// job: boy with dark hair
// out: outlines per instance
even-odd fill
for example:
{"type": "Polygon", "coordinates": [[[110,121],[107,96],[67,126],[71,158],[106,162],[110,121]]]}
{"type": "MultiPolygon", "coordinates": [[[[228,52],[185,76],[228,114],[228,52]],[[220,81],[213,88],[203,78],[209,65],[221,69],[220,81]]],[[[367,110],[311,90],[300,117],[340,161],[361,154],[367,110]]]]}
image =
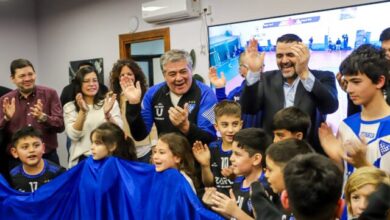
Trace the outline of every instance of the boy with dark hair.
{"type": "Polygon", "coordinates": [[[336,165],[330,160],[324,156],[316,154],[307,154],[305,155],[299,155],[292,159],[286,166],[284,170],[284,180],[286,185],[286,189],[282,193],[281,199],[283,207],[291,210],[297,220],[310,220],[314,219],[319,220],[331,220],[338,219],[342,212],[344,203],[342,199],[340,199],[342,190],[343,180],[342,174],[336,165]]]}
{"type": "Polygon", "coordinates": [[[388,137],[390,133],[390,107],[386,102],[383,92],[387,85],[390,69],[390,61],[386,59],[382,50],[372,45],[367,44],[361,46],[351,53],[340,65],[340,72],[348,83],[347,87],[347,91],[354,104],[362,106],[362,111],[347,118],[340,124],[338,132],[338,138],[334,137],[332,131],[326,124],[322,124],[319,130],[321,143],[328,156],[335,161],[340,168],[345,171],[345,175],[349,176],[353,172],[355,167],[368,166],[373,165],[389,173],[390,173],[390,140],[388,137]]]}
{"type": "Polygon", "coordinates": [[[23,192],[33,192],[39,188],[39,187],[48,182],[65,171],[65,169],[49,161],[41,158],[45,150],[45,146],[42,142],[42,135],[40,131],[28,126],[19,130],[13,135],[12,140],[11,153],[15,158],[19,158],[22,163],[14,168],[10,171],[11,179],[11,185],[16,189],[23,192]]]}
{"type": "Polygon", "coordinates": [[[225,100],[217,104],[214,109],[215,117],[215,128],[221,135],[221,139],[211,143],[210,146],[204,145],[199,141],[195,142],[193,146],[193,154],[201,166],[202,182],[207,187],[215,186],[218,191],[228,195],[229,190],[233,184],[233,181],[231,180],[232,172],[231,164],[229,160],[232,153],[233,136],[242,128],[241,111],[240,105],[237,102],[225,100]]]}
{"type": "Polygon", "coordinates": [[[311,125],[311,121],[309,115],[304,112],[296,107],[292,106],[292,107],[285,108],[280,110],[274,115],[272,125],[273,123],[273,131],[274,137],[273,142],[277,142],[283,140],[291,138],[295,138],[301,140],[306,138],[306,135],[311,125]]]}
{"type": "Polygon", "coordinates": [[[265,153],[266,157],[266,162],[267,166],[265,174],[272,190],[276,193],[281,193],[285,189],[285,185],[283,179],[283,170],[286,165],[291,159],[297,155],[310,153],[314,152],[313,148],[306,142],[302,140],[294,139],[288,139],[275,143],[271,144],[265,153]]]}
{"type": "Polygon", "coordinates": [[[232,189],[230,192],[230,197],[218,192],[214,192],[212,196],[212,201],[211,208],[225,216],[231,218],[237,218],[237,219],[253,217],[253,210],[250,198],[250,185],[254,182],[258,181],[271,193],[263,170],[264,166],[264,153],[267,147],[271,142],[271,138],[266,134],[264,130],[257,128],[248,128],[240,131],[234,136],[233,149],[233,153],[230,159],[231,160],[234,174],[238,176],[236,179],[232,189]]]}

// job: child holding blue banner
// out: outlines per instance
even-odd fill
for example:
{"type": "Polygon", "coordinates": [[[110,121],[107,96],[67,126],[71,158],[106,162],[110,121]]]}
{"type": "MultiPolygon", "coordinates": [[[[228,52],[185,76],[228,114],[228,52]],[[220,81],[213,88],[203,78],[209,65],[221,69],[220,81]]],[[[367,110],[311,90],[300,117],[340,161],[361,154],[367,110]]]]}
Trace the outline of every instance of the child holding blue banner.
{"type": "Polygon", "coordinates": [[[122,129],[117,125],[113,123],[109,122],[105,122],[92,131],[90,137],[92,145],[91,146],[92,156],[94,160],[99,160],[109,156],[115,156],[123,159],[130,160],[137,160],[135,146],[133,140],[125,135],[122,129]]]}
{"type": "Polygon", "coordinates": [[[152,163],[155,164],[157,172],[161,172],[169,168],[173,168],[178,169],[183,176],[184,176],[191,186],[194,192],[196,193],[196,189],[198,185],[195,172],[195,160],[192,154],[190,144],[187,139],[183,136],[177,133],[168,133],[161,136],[158,141],[152,152],[152,163]]]}
{"type": "Polygon", "coordinates": [[[64,168],[48,160],[43,159],[42,156],[45,150],[45,146],[42,140],[42,133],[38,130],[30,126],[28,126],[19,130],[13,135],[12,140],[11,154],[15,158],[19,158],[22,163],[14,168],[10,172],[12,187],[22,192],[35,192],[39,187],[53,179],[64,172],[66,172],[64,168]]]}

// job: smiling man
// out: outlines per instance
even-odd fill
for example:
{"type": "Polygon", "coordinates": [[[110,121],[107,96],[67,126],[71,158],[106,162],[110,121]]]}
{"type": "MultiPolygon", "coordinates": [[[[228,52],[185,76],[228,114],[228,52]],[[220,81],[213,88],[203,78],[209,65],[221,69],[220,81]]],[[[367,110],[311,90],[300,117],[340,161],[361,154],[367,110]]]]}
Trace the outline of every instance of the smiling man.
{"type": "MultiPolygon", "coordinates": [[[[17,131],[22,128],[27,126],[31,126],[39,130],[43,133],[43,142],[45,143],[46,147],[45,153],[43,157],[55,163],[59,164],[59,159],[56,150],[58,146],[57,133],[64,131],[63,113],[59,98],[55,90],[43,86],[39,86],[35,84],[36,76],[34,68],[31,62],[25,59],[16,59],[10,64],[11,78],[12,82],[16,85],[17,89],[14,90],[1,97],[0,102],[0,128],[4,130],[5,134],[10,137],[17,131]]],[[[9,148],[9,142],[7,142],[9,148]]]]}
{"type": "Polygon", "coordinates": [[[193,143],[198,140],[208,144],[216,138],[214,126],[214,114],[213,109],[217,101],[216,97],[211,89],[202,83],[192,80],[192,60],[188,52],[181,50],[171,50],[162,55],[160,60],[165,82],[155,85],[148,90],[142,100],[141,89],[138,81],[135,85],[130,79],[121,83],[122,90],[127,98],[128,102],[126,117],[129,123],[131,132],[135,140],[142,140],[149,134],[154,122],[158,133],[179,132],[186,136],[191,143],[193,143]]]}
{"type": "Polygon", "coordinates": [[[262,127],[272,136],[272,120],[277,111],[287,107],[294,106],[298,108],[310,116],[312,126],[308,133],[307,138],[317,152],[323,153],[318,140],[317,130],[321,122],[325,121],[326,115],[335,112],[338,107],[337,92],[335,82],[335,76],[332,72],[326,71],[313,70],[309,69],[308,65],[310,57],[310,52],[307,46],[303,44],[301,39],[296,34],[285,34],[277,39],[276,48],[276,59],[278,70],[269,71],[261,73],[264,61],[264,54],[259,54],[256,40],[251,40],[246,52],[243,62],[248,65],[250,72],[246,75],[247,83],[241,96],[241,102],[243,113],[250,114],[254,114],[259,111],[262,111],[262,127]]]}

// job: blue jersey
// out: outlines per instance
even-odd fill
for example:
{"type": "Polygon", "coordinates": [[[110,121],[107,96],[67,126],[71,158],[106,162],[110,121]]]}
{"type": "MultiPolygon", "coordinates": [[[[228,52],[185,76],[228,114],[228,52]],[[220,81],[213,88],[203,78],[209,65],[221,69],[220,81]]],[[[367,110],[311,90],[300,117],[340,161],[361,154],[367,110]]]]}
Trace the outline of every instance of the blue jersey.
{"type": "MultiPolygon", "coordinates": [[[[360,112],[345,119],[340,125],[338,133],[339,138],[342,140],[342,143],[348,142],[355,142],[360,141],[360,137],[364,137],[368,144],[367,149],[367,160],[376,167],[380,168],[390,174],[390,116],[381,119],[370,121],[365,121],[361,119],[360,112]]],[[[346,176],[348,176],[355,170],[351,164],[346,164],[346,176]]]]}
{"type": "MultiPolygon", "coordinates": [[[[172,103],[170,96],[170,91],[165,81],[152,87],[148,90],[143,98],[141,111],[141,104],[134,105],[128,104],[126,111],[126,117],[130,127],[131,132],[135,140],[143,140],[149,133],[154,123],[156,126],[158,134],[173,132],[180,132],[180,130],[171,123],[168,112],[169,108],[174,106],[172,103]]],[[[214,121],[214,107],[217,102],[216,96],[210,88],[194,79],[188,92],[183,95],[178,102],[178,106],[183,107],[185,103],[188,103],[188,107],[189,113],[188,118],[190,122],[190,129],[187,135],[187,137],[191,143],[199,140],[205,143],[210,143],[216,139],[216,133],[213,125],[214,121]]]]}
{"type": "Polygon", "coordinates": [[[52,162],[43,159],[44,163],[44,167],[42,171],[38,174],[34,175],[30,175],[26,173],[23,169],[23,165],[21,164],[17,166],[10,171],[11,179],[12,180],[11,185],[17,190],[24,192],[33,192],[37,190],[41,186],[66,171],[64,168],[52,162]]]}
{"type": "Polygon", "coordinates": [[[231,166],[230,157],[232,154],[232,150],[226,151],[225,152],[222,148],[222,140],[219,140],[214,142],[210,143],[209,147],[211,156],[210,159],[210,166],[212,174],[213,174],[215,187],[216,187],[218,191],[223,193],[227,195],[229,195],[229,190],[232,186],[234,182],[221,174],[221,170],[230,166],[231,166]]]}
{"type": "MultiPolygon", "coordinates": [[[[240,176],[236,178],[232,188],[233,188],[233,192],[236,198],[237,206],[243,210],[246,213],[252,217],[253,217],[253,208],[252,203],[250,197],[250,187],[243,187],[242,185],[245,178],[244,176],[240,176]]],[[[258,180],[263,186],[264,188],[267,192],[269,196],[271,201],[275,200],[272,197],[274,194],[270,188],[265,176],[264,170],[258,180]]]]}

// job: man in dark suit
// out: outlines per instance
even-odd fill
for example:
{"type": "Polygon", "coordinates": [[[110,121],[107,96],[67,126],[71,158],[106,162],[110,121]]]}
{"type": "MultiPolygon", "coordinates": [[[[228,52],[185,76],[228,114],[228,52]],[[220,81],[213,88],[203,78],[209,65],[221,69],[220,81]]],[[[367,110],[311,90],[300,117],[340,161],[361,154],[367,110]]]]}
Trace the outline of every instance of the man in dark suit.
{"type": "Polygon", "coordinates": [[[257,40],[251,40],[246,52],[244,60],[248,66],[250,71],[247,75],[247,84],[244,89],[241,98],[242,111],[247,114],[254,114],[259,111],[263,111],[262,118],[262,127],[270,134],[272,134],[272,120],[275,113],[279,110],[288,107],[293,106],[297,107],[309,115],[313,124],[309,130],[307,138],[317,152],[323,153],[318,138],[318,128],[321,122],[325,121],[326,115],[335,112],[338,108],[337,92],[335,82],[335,76],[332,72],[315,70],[309,70],[308,65],[310,57],[310,53],[308,48],[297,35],[291,34],[285,34],[277,39],[276,50],[276,59],[279,70],[269,71],[259,74],[264,61],[264,53],[259,54],[257,50],[257,40]]]}
{"type": "MultiPolygon", "coordinates": [[[[6,156],[6,147],[4,139],[5,137],[2,129],[0,129],[0,172],[8,181],[9,179],[9,173],[8,164],[8,160],[6,156]]],[[[10,89],[2,86],[0,86],[0,87],[0,97],[13,90],[10,89]]]]}

